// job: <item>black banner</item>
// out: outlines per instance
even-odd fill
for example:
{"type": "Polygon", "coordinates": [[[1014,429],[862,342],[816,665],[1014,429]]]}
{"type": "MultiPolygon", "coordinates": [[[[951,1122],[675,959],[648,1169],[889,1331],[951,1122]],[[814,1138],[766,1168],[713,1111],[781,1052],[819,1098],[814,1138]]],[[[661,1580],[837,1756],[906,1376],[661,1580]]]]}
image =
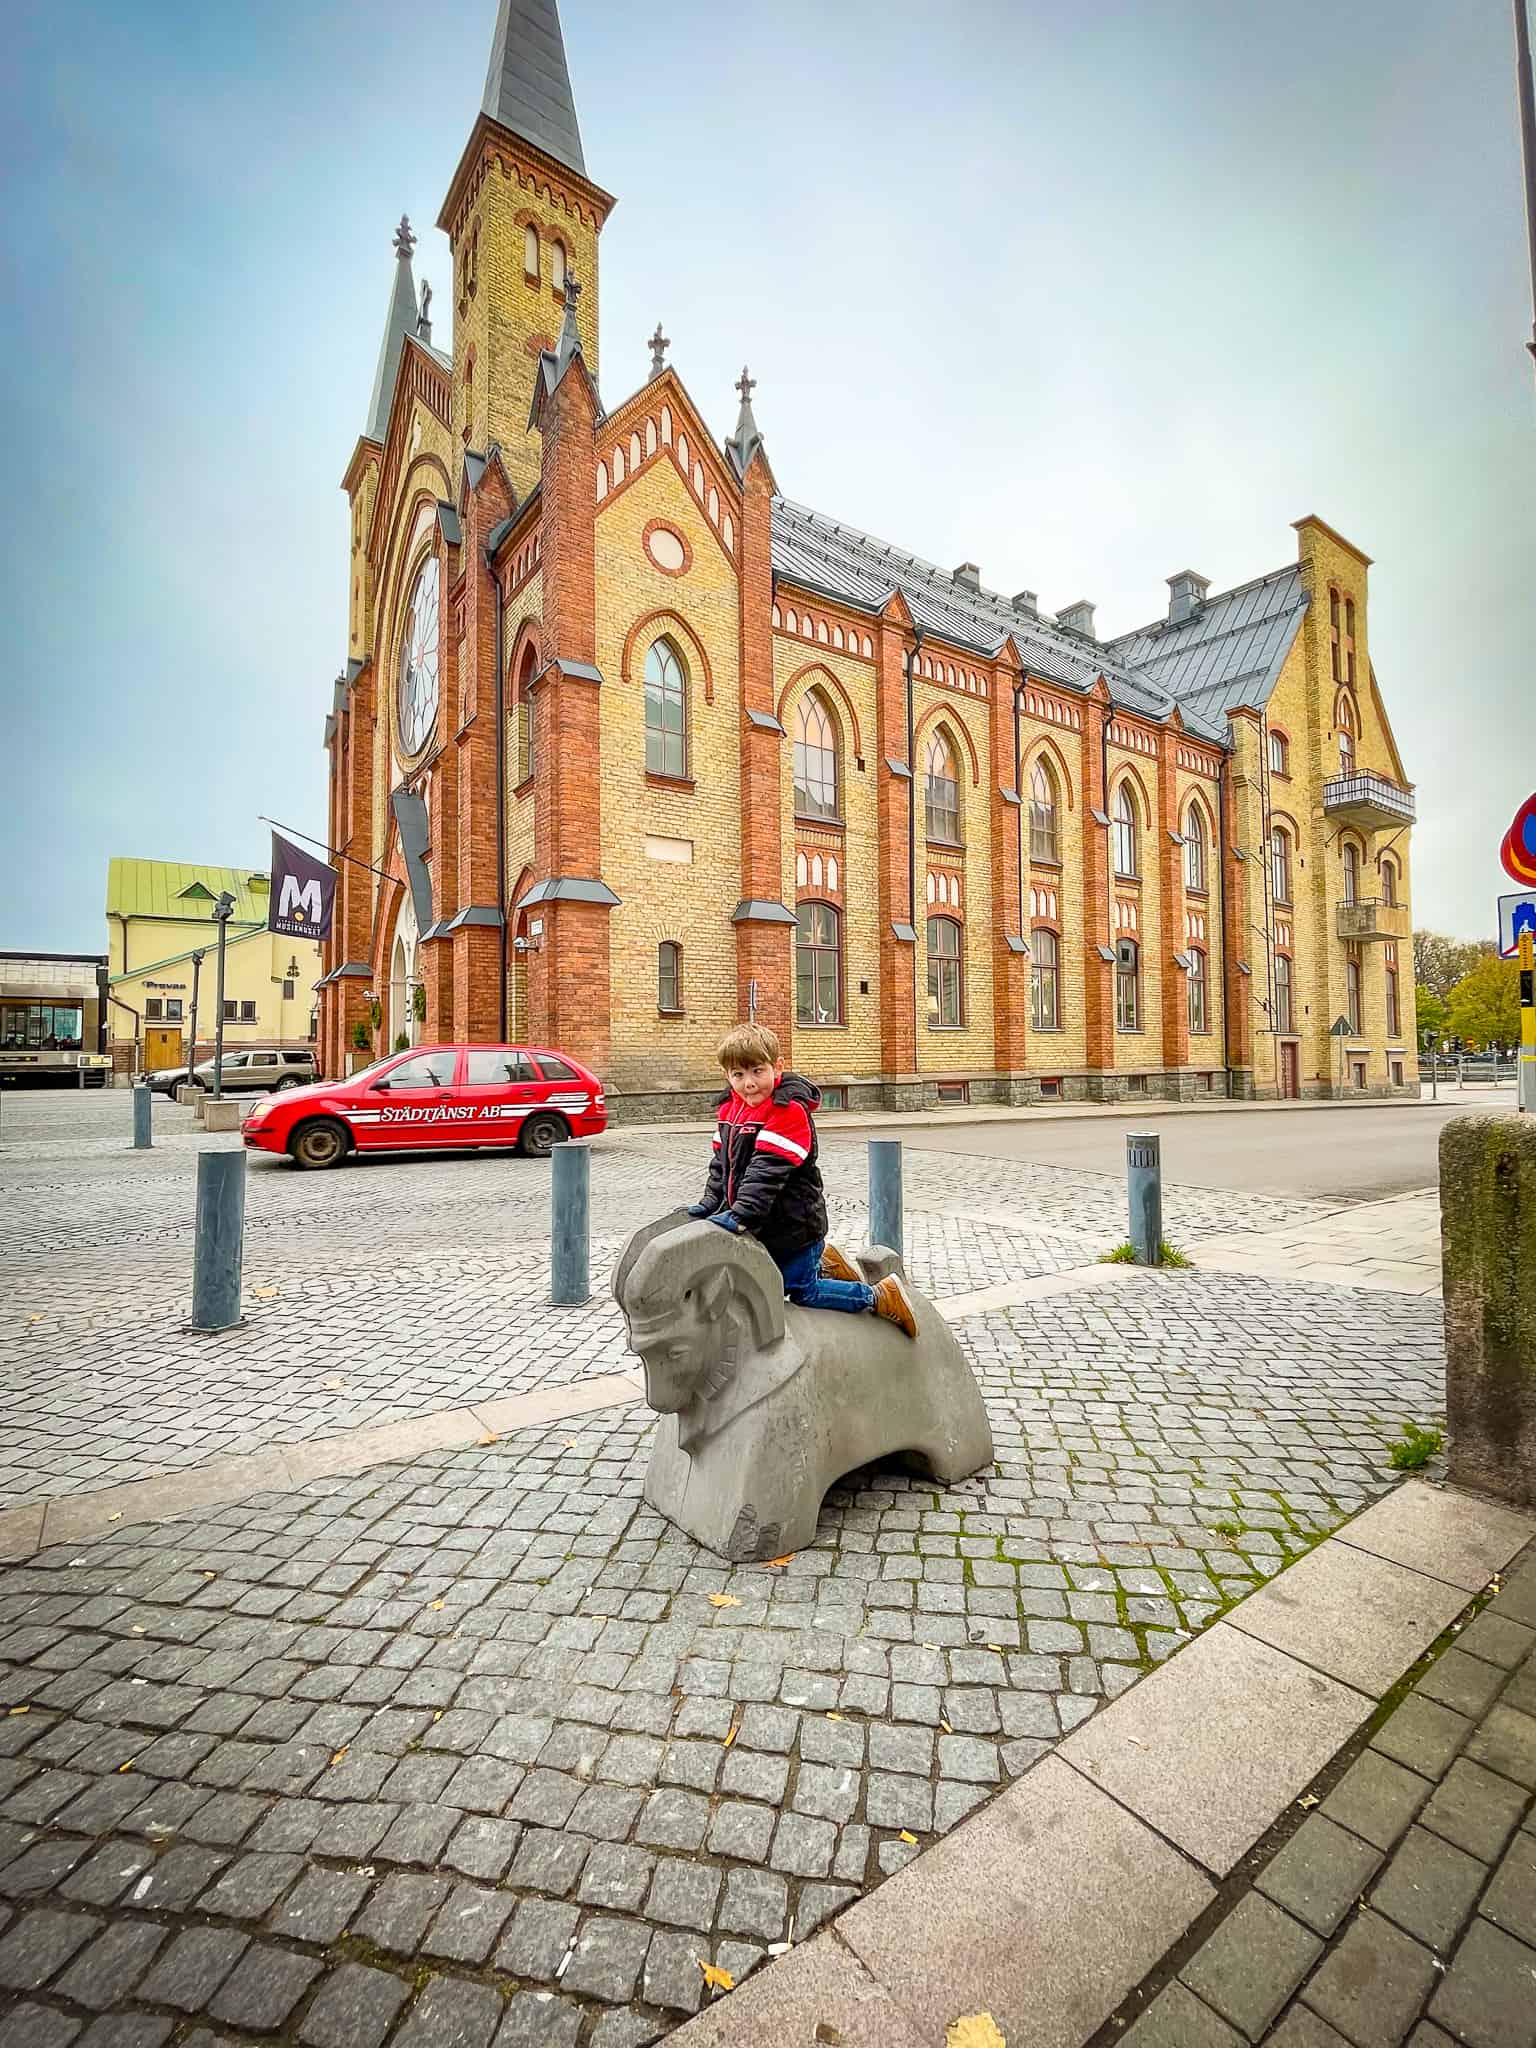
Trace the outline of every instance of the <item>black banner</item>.
{"type": "Polygon", "coordinates": [[[271,885],[268,926],[271,931],[290,937],[323,940],[330,934],[338,876],[335,870],[274,831],[272,835],[271,885]]]}

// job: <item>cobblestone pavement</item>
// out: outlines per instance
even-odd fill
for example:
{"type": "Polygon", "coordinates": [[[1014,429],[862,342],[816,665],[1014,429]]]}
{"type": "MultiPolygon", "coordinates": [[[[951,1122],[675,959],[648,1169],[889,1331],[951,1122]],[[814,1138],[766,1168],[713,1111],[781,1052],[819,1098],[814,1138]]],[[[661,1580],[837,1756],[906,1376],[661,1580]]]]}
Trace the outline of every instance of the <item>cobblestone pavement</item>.
{"type": "Polygon", "coordinates": [[[1536,1548],[1487,1606],[1462,1630],[1375,1731],[1367,1748],[1337,1781],[1320,1785],[1300,1803],[1309,1813],[1221,1921],[1117,2040],[1127,2048],[1240,2048],[1260,2041],[1281,2048],[1414,2047],[1529,2048],[1536,2039],[1536,1548]]]}
{"type": "MultiPolygon", "coordinates": [[[[626,1362],[620,1320],[604,1289],[613,1254],[636,1217],[693,1197],[702,1181],[701,1134],[616,1131],[593,1146],[594,1303],[582,1311],[546,1307],[549,1166],[506,1155],[370,1161],[338,1173],[299,1175],[286,1162],[253,1156],[248,1173],[245,1325],[212,1341],[188,1332],[195,1160],[204,1145],[187,1111],[157,1105],[155,1148],[131,1152],[124,1095],[7,1095],[0,1165],[0,1507],[128,1481],[281,1442],[307,1440],[616,1371],[626,1362]]],[[[1125,1234],[1123,1190],[1113,1177],[989,1160],[910,1153],[906,1179],[908,1257],[917,1284],[941,1298],[1084,1265],[1125,1234]]],[[[1169,1231],[1191,1243],[1212,1232],[1272,1230],[1330,1212],[1316,1204],[1170,1188],[1169,1231]]],[[[865,1237],[863,1147],[836,1145],[825,1153],[835,1232],[850,1242],[865,1237]]]]}

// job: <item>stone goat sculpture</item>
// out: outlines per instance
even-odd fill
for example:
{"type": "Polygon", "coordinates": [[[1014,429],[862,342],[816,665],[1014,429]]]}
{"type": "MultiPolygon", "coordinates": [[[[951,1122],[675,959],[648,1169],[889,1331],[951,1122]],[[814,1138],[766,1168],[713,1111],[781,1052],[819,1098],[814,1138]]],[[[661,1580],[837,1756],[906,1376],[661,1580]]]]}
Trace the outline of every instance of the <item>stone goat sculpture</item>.
{"type": "MultiPolygon", "coordinates": [[[[826,1490],[845,1474],[884,1456],[911,1453],[942,1483],[952,1483],[991,1463],[995,1452],[978,1387],[956,1340],[935,1305],[915,1295],[919,1330],[915,1342],[879,1319],[800,1308],[785,1301],[779,1271],[763,1247],[678,1211],[633,1233],[614,1271],[613,1291],[626,1319],[630,1347],[643,1363],[648,1404],[661,1415],[645,1484],[646,1501],[705,1547],[733,1561],[767,1558],[811,1543],[826,1490]]],[[[870,1283],[901,1267],[896,1253],[875,1248],[857,1261],[870,1283]]]]}

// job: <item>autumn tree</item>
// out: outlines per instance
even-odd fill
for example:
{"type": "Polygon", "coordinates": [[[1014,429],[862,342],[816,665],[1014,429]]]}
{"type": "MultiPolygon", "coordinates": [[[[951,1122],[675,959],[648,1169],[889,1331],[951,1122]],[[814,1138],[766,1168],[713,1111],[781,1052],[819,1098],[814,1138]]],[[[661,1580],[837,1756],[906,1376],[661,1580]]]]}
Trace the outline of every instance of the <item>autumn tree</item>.
{"type": "Polygon", "coordinates": [[[1520,1032],[1518,964],[1489,955],[1484,957],[1456,984],[1448,1003],[1449,1028],[1452,1034],[1480,1047],[1517,1043],[1520,1032]]]}
{"type": "Polygon", "coordinates": [[[1424,929],[1413,932],[1414,976],[1416,984],[1429,989],[1443,1000],[1449,998],[1454,987],[1475,968],[1480,959],[1497,953],[1493,942],[1486,940],[1464,941],[1424,929]]]}
{"type": "Polygon", "coordinates": [[[1416,1017],[1421,1038],[1437,1045],[1447,1033],[1448,1025],[1447,1005],[1443,998],[1423,982],[1416,986],[1416,1017]]]}

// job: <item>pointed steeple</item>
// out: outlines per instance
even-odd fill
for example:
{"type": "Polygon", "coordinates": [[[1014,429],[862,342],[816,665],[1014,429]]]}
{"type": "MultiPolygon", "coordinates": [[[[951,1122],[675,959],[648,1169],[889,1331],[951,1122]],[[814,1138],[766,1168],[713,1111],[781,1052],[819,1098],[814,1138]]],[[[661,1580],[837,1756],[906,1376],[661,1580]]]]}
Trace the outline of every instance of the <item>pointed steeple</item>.
{"type": "Polygon", "coordinates": [[[500,0],[482,107],[484,114],[585,178],[585,164],[556,0],[500,0]]]}
{"type": "Polygon", "coordinates": [[[727,451],[735,465],[738,475],[744,476],[754,453],[764,445],[751,405],[751,394],[757,380],[752,379],[744,365],[741,377],[735,387],[740,395],[741,403],[735,431],[726,444],[727,451]]]}
{"type": "Polygon", "coordinates": [[[564,287],[564,315],[555,353],[554,383],[558,384],[574,357],[582,353],[582,345],[577,323],[576,310],[582,288],[574,273],[567,271],[564,287]]]}
{"type": "Polygon", "coordinates": [[[418,305],[412,267],[412,252],[417,240],[404,214],[394,236],[396,271],[364,434],[381,442],[387,431],[404,336],[418,332],[418,305]]]}

